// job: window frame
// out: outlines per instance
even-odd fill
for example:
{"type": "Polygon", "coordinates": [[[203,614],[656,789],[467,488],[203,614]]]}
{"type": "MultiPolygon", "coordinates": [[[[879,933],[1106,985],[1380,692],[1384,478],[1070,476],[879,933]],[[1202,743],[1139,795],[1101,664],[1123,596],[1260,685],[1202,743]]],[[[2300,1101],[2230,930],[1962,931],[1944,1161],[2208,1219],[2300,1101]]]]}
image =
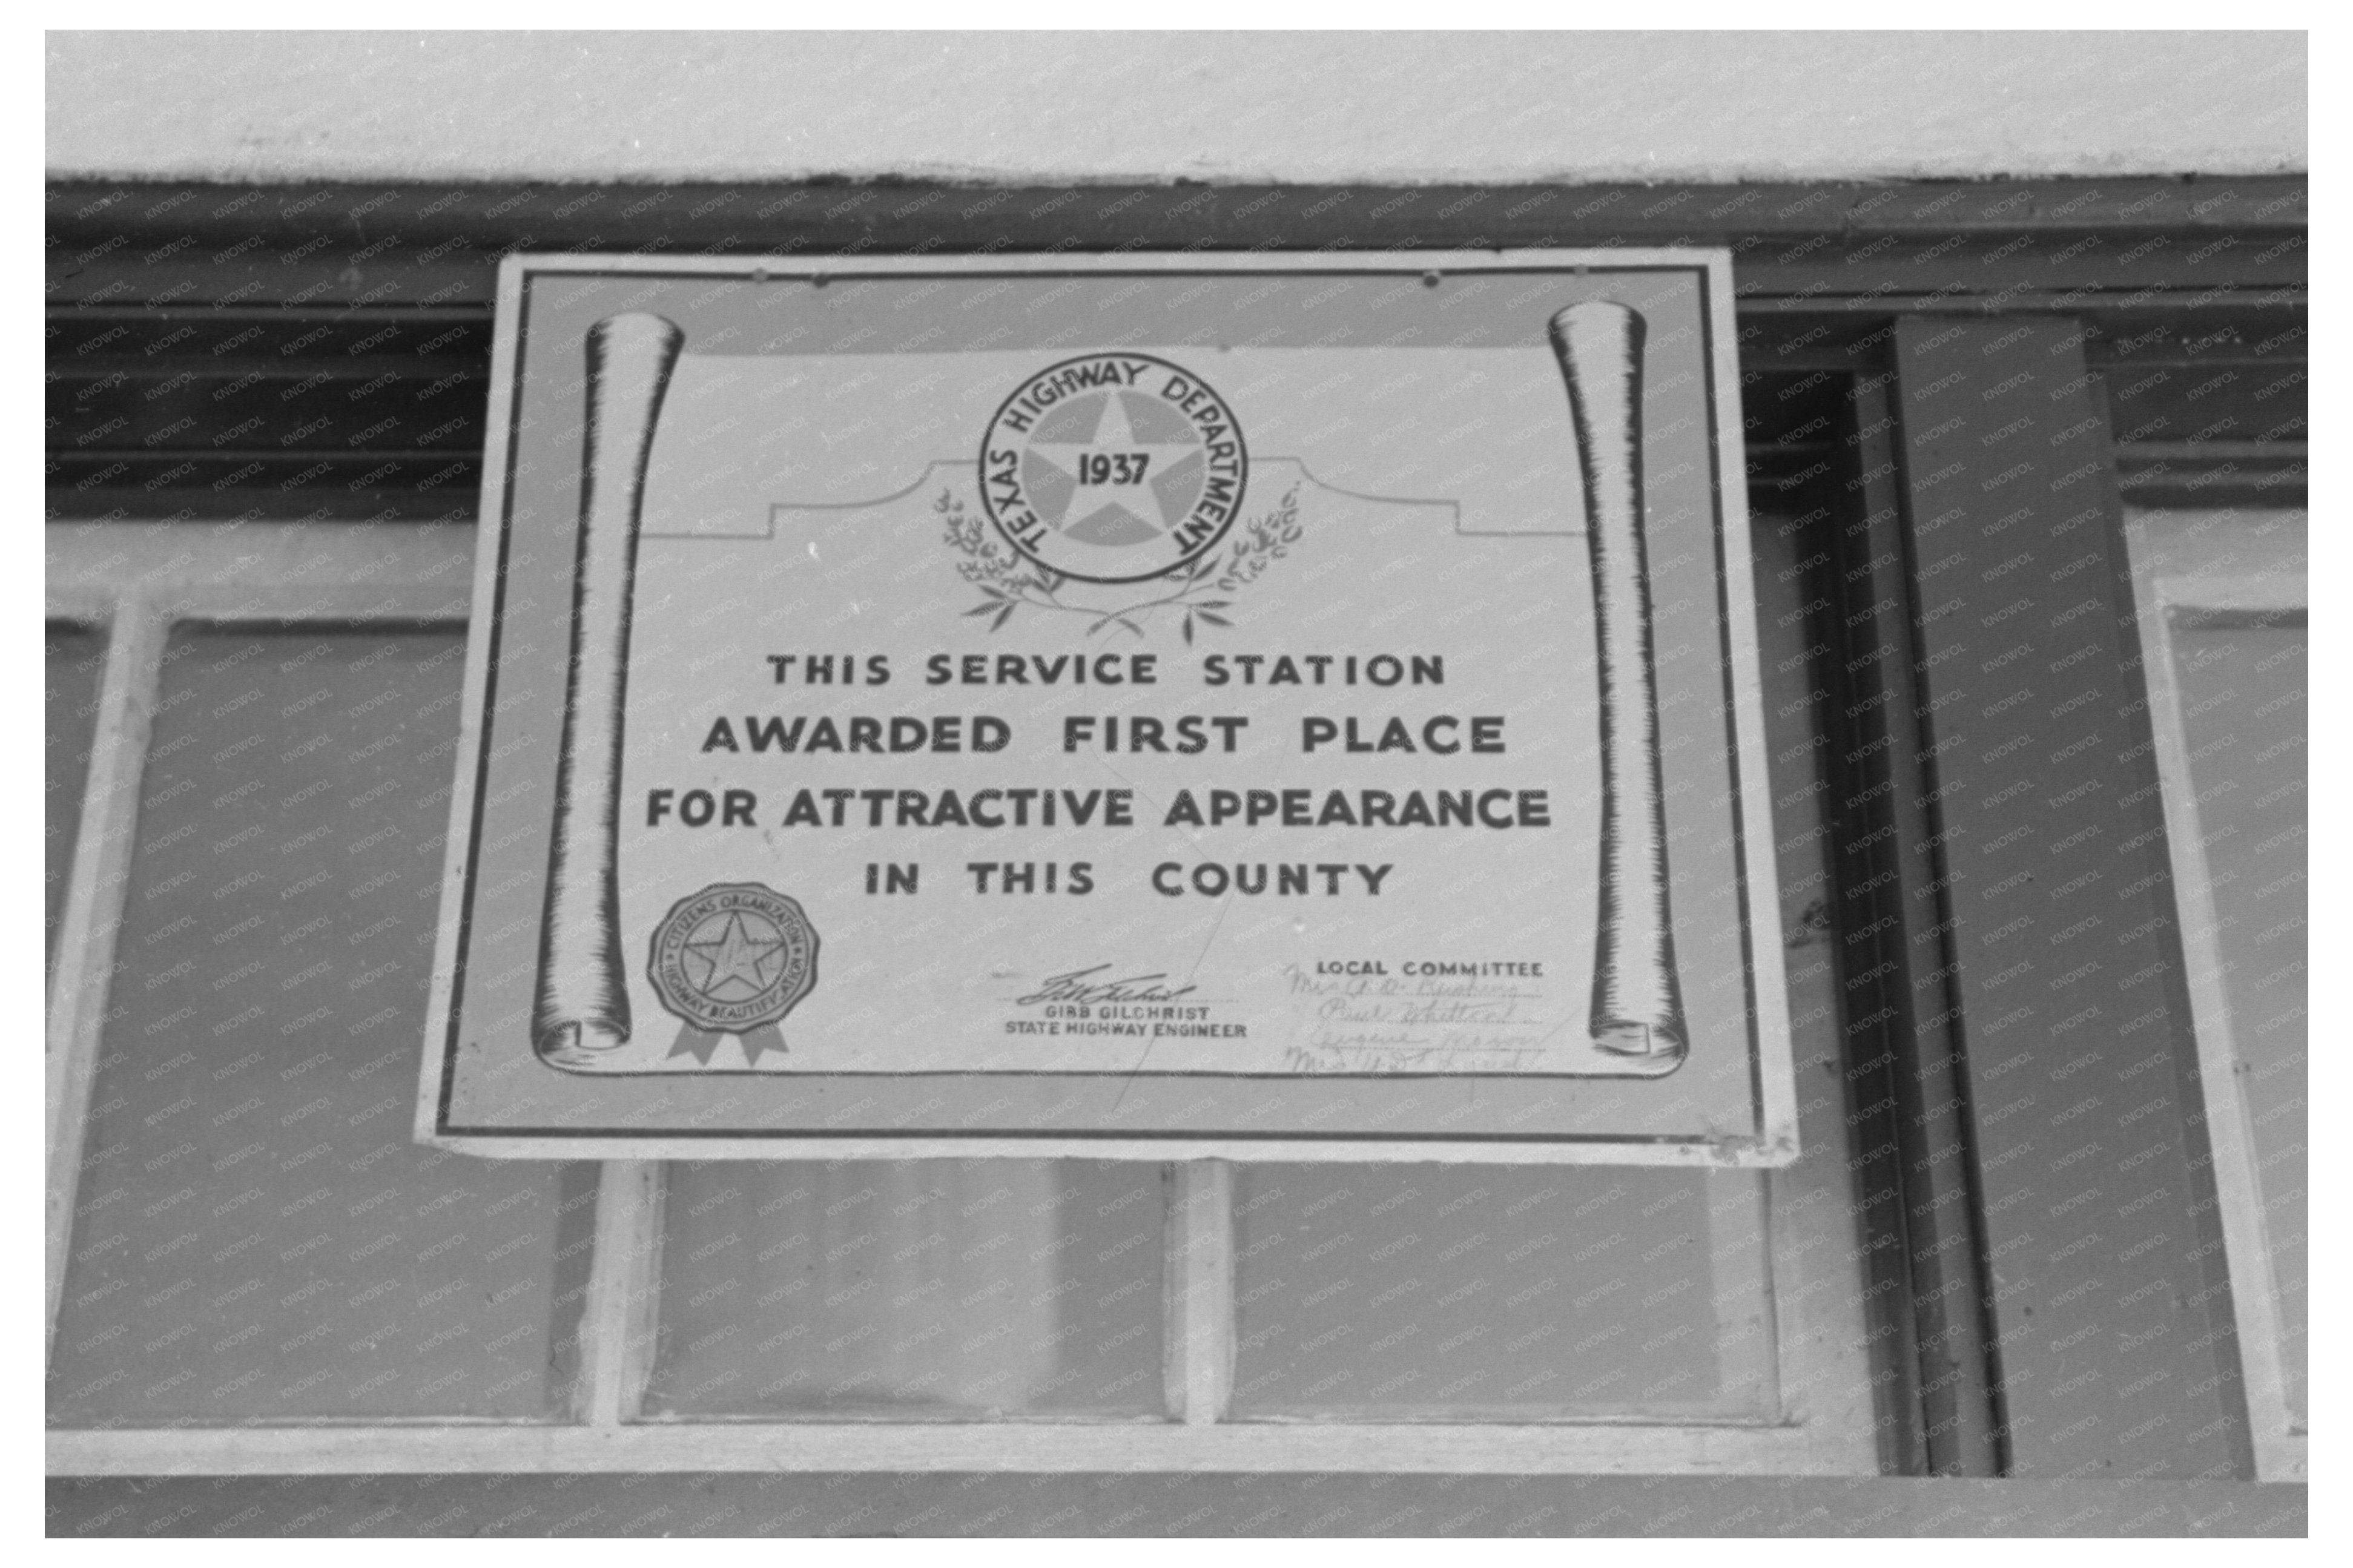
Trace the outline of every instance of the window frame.
{"type": "MultiPolygon", "coordinates": [[[[2308,1431],[2290,1411],[2280,1342],[2282,1315],[2259,1175],[2259,1161],[2223,979],[2216,907],[2174,658],[2172,612],[2309,611],[2309,581],[2303,559],[2274,542],[2232,540],[2230,561],[2168,562],[2136,549],[2133,553],[2136,610],[2165,813],[2171,877],[2182,925],[2185,964],[2221,1227],[2242,1358],[2257,1479],[2268,1480],[2306,1479],[2308,1431]]],[[[2126,525],[2136,531],[2167,512],[2150,510],[2126,525]]]]}
{"type": "MultiPolygon", "coordinates": [[[[1504,1422],[1230,1420],[1236,1310],[1232,1163],[1203,1159],[1163,1165],[1163,1375],[1167,1418],[756,1421],[641,1417],[659,1322],[665,1163],[657,1160],[602,1160],[573,1408],[552,1421],[432,1420],[51,1428],[47,1439],[53,1476],[489,1471],[992,1470],[1318,1471],[1852,1475],[1871,1463],[1872,1433],[1786,1408],[1778,1421],[1645,1422],[1588,1417],[1504,1422]]],[[[110,636],[86,805],[69,879],[50,994],[47,1334],[55,1344],[90,1095],[136,834],[140,778],[170,629],[185,622],[356,626],[467,624],[474,561],[473,529],[459,525],[247,523],[215,529],[88,521],[47,524],[47,616],[104,628],[110,636]]],[[[1802,1390],[1811,1357],[1783,1263],[1768,1257],[1782,1388],[1802,1390]]],[[[1767,1198],[1768,1254],[1788,1223],[1767,1198]]],[[[1770,1184],[1778,1172],[1735,1173],[1770,1184]]]]}

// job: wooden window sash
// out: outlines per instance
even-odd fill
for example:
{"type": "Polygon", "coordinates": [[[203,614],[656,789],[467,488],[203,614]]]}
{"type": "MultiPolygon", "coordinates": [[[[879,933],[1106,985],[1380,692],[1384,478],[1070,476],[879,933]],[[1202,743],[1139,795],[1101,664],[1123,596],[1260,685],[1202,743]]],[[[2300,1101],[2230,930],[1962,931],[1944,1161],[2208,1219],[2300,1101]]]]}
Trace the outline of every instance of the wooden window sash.
{"type": "MultiPolygon", "coordinates": [[[[59,1476],[495,1472],[894,1470],[1855,1475],[1874,1469],[1871,1432],[1804,1411],[1814,1352],[1801,1331],[1784,1263],[1790,1215],[1766,1175],[1767,1285],[1780,1409],[1767,1419],[1686,1422],[1566,1417],[1556,1421],[1232,1421],[1236,1269],[1230,1163],[1203,1159],[1167,1165],[1164,1220],[1164,1419],[800,1420],[792,1422],[640,1419],[658,1330],[664,1168],[658,1161],[601,1161],[578,1376],[568,1418],[516,1423],[470,1418],[51,1429],[47,1435],[47,1473],[59,1476]]],[[[58,935],[47,1035],[47,1334],[54,1342],[110,975],[136,839],[139,784],[169,631],[179,623],[465,625],[469,613],[476,531],[451,523],[188,524],[66,521],[46,525],[47,616],[104,627],[110,637],[85,805],[58,935]]]]}
{"type": "MultiPolygon", "coordinates": [[[[2224,1246],[2238,1326],[2257,1479],[2300,1482],[2307,1479],[2307,1430],[2290,1415],[2280,1342],[2281,1313],[2258,1173],[2258,1156],[2239,1081],[2237,1054],[2218,949],[2210,935],[2219,923],[2174,661],[2172,610],[2260,612],[2309,609],[2309,586],[2304,562],[2284,550],[2249,540],[2232,541],[2232,562],[2218,569],[2189,563],[2157,564],[2137,538],[2132,557],[2136,607],[2166,821],[2172,879],[2183,927],[2185,964],[2224,1246]]],[[[2126,521],[2128,538],[2167,515],[2158,511],[2126,521]]]]}

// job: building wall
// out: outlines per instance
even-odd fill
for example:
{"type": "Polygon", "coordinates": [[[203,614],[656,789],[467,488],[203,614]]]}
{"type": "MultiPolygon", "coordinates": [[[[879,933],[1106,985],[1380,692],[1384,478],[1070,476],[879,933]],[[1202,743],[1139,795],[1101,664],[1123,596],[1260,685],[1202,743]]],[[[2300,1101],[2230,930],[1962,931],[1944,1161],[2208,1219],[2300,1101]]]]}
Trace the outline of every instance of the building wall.
{"type": "Polygon", "coordinates": [[[829,174],[1060,180],[1173,178],[1303,181],[1733,180],[2281,173],[2306,167],[2306,42],[2303,33],[1133,34],[815,33],[758,35],[54,33],[47,37],[47,164],[52,177],[469,180],[788,179],[829,174]]]}

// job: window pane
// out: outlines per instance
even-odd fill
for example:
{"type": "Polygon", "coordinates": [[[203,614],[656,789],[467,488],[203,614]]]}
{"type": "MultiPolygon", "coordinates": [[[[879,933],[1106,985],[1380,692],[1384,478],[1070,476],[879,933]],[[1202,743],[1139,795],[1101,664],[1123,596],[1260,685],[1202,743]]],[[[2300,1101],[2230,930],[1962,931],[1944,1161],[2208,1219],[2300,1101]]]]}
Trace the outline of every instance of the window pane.
{"type": "Polygon", "coordinates": [[[45,952],[52,958],[78,833],[106,647],[105,635],[90,628],[54,621],[46,627],[45,762],[45,952]]]}
{"type": "Polygon", "coordinates": [[[97,1071],[68,1277],[49,1384],[51,1420],[62,1424],[440,1415],[524,1416],[547,1413],[562,1395],[570,1349],[550,1322],[577,1318],[594,1209],[591,1167],[475,1160],[417,1147],[409,1129],[435,925],[463,648],[457,634],[261,633],[185,629],[167,647],[114,990],[97,1071]]]}
{"type": "Polygon", "coordinates": [[[997,1415],[1153,1415],[1162,1411],[1162,1182],[1157,1166],[1091,1162],[965,1161],[674,1164],[666,1209],[659,1348],[647,1398],[648,1414],[754,1416],[833,1413],[968,1418],[997,1415]]]}
{"type": "Polygon", "coordinates": [[[2306,645],[2306,616],[2213,616],[2176,610],[2172,643],[2189,762],[2215,912],[2215,935],[2246,1118],[2253,1131],[2266,1240],[2282,1319],[2280,1336],[2290,1410],[2299,1421],[2306,1412],[2307,940],[2306,645]]]}
{"type": "Polygon", "coordinates": [[[2259,1428],[2303,1430],[2306,1414],[2308,902],[2307,513],[2298,509],[2140,510],[2126,520],[2172,861],[2222,1222],[2232,1247],[2232,1284],[2259,1428]]]}
{"type": "Polygon", "coordinates": [[[1237,1414],[1763,1416],[1771,1408],[1773,1323],[1765,1270],[1762,1184],[1757,1175],[1635,1168],[1245,1166],[1237,1179],[1238,1324],[1237,1414]]]}

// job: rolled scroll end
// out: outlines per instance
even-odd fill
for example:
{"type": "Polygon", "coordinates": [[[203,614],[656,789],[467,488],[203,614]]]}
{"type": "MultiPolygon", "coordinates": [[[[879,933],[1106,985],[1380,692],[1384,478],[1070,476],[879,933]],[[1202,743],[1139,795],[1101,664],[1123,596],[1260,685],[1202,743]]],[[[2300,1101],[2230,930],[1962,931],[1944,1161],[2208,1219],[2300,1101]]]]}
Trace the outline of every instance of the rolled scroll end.
{"type": "Polygon", "coordinates": [[[547,1026],[533,1038],[536,1054],[545,1062],[564,1068],[601,1064],[607,1054],[627,1045],[628,1037],[627,1030],[617,1031],[599,1024],[565,1021],[547,1026]]]}
{"type": "Polygon", "coordinates": [[[1595,1047],[1618,1056],[1635,1058],[1661,1058],[1666,1069],[1682,1061],[1687,1048],[1680,1018],[1662,1025],[1622,1021],[1599,1025],[1591,1031],[1595,1047]]]}
{"type": "MultiPolygon", "coordinates": [[[[666,382],[685,338],[681,329],[666,318],[645,311],[621,313],[597,321],[586,332],[592,379],[603,383],[603,389],[617,394],[626,405],[633,407],[648,397],[659,399],[659,392],[650,384],[666,382]]],[[[608,434],[625,438],[635,432],[617,428],[608,434]]]]}
{"type": "Polygon", "coordinates": [[[1691,1038],[1683,1009],[1675,960],[1662,899],[1655,921],[1617,921],[1606,911],[1597,939],[1596,974],[1588,1031],[1595,1048],[1619,1059],[1626,1070],[1658,1077],[1671,1071],[1687,1058],[1691,1038]]]}
{"type": "MultiPolygon", "coordinates": [[[[1645,319],[1632,308],[1614,301],[1590,300],[1559,310],[1549,321],[1548,332],[1561,364],[1577,367],[1575,390],[1592,395],[1595,402],[1604,406],[1623,401],[1603,392],[1603,377],[1621,378],[1630,388],[1638,374],[1645,332],[1645,319]]],[[[1626,419],[1633,416],[1630,406],[1616,410],[1626,419]]]]}

